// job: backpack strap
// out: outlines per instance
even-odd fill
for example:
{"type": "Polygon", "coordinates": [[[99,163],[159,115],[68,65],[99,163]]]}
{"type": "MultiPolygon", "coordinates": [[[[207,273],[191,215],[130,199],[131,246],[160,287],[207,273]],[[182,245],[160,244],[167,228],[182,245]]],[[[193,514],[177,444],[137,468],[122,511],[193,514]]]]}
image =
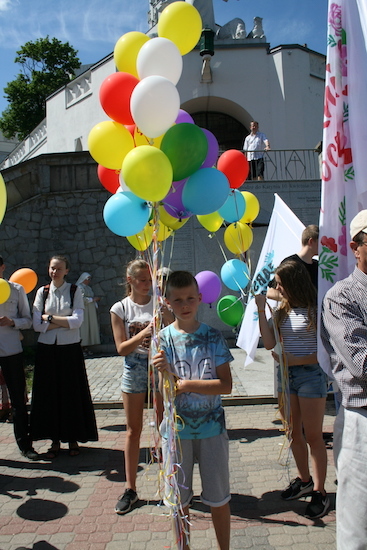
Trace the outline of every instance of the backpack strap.
{"type": "MultiPolygon", "coordinates": [[[[43,287],[43,307],[42,314],[46,313],[45,312],[45,303],[49,294],[50,288],[50,284],[48,284],[43,287]]],[[[76,284],[71,284],[70,289],[70,304],[71,310],[73,307],[75,293],[77,289],[78,288],[76,284]]]]}

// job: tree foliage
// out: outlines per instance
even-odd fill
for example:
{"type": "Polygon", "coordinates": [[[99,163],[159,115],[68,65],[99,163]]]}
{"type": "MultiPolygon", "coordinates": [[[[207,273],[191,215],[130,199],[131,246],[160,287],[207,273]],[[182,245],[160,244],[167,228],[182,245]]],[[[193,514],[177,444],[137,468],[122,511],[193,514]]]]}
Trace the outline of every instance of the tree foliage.
{"type": "Polygon", "coordinates": [[[8,83],[4,89],[5,97],[9,103],[8,107],[4,110],[0,119],[0,129],[6,138],[10,139],[14,137],[23,139],[42,121],[46,114],[46,98],[52,93],[70,81],[75,75],[75,71],[82,64],[77,56],[77,52],[68,42],[64,43],[55,38],[51,39],[47,36],[33,42],[29,41],[20,48],[14,61],[20,64],[21,70],[16,79],[8,83]]]}

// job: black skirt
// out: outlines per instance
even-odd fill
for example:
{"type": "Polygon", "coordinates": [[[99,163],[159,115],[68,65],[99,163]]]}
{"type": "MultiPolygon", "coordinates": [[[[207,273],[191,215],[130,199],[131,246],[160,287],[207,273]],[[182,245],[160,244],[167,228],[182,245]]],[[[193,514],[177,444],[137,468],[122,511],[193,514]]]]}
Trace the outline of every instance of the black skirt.
{"type": "Polygon", "coordinates": [[[30,431],[32,440],[50,439],[55,441],[70,442],[79,441],[77,442],[98,441],[98,436],[95,417],[85,366],[82,349],[80,343],[65,345],[49,345],[38,343],[37,348],[34,373],[30,421],[30,431]]]}

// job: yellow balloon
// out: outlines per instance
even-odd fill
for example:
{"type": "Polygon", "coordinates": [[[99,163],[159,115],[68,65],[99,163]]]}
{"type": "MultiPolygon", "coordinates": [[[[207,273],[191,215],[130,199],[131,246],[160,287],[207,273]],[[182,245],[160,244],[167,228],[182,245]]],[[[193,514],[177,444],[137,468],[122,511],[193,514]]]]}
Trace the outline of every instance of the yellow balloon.
{"type": "Polygon", "coordinates": [[[260,209],[260,204],[256,196],[249,192],[245,191],[241,192],[244,197],[246,202],[246,206],[245,213],[239,221],[245,224],[250,223],[255,220],[259,213],[260,209]]]}
{"type": "Polygon", "coordinates": [[[136,146],[147,145],[153,146],[157,148],[160,148],[161,143],[164,136],[164,134],[158,137],[152,138],[150,138],[146,136],[137,128],[135,128],[134,133],[134,138],[135,144],[136,146]]]}
{"type": "Polygon", "coordinates": [[[173,230],[177,230],[181,227],[187,222],[189,218],[179,219],[172,216],[167,212],[163,206],[159,206],[159,219],[164,225],[173,230]]]}
{"type": "Polygon", "coordinates": [[[166,38],[172,41],[178,48],[182,56],[188,53],[196,46],[200,38],[202,30],[202,22],[200,14],[194,6],[183,1],[177,1],[168,5],[162,12],[158,21],[158,36],[166,38]]]}
{"type": "Polygon", "coordinates": [[[0,175],[0,223],[1,223],[4,217],[6,209],[7,201],[7,194],[6,189],[5,182],[1,174],[0,175]]]}
{"type": "Polygon", "coordinates": [[[201,225],[206,229],[211,232],[215,232],[219,230],[219,229],[222,225],[224,219],[222,218],[218,212],[213,212],[213,213],[205,215],[197,215],[197,218],[201,225]]]}
{"type": "Polygon", "coordinates": [[[97,163],[107,168],[114,170],[120,170],[123,161],[126,156],[134,147],[134,141],[132,136],[125,126],[114,121],[103,121],[93,127],[88,136],[88,147],[91,155],[97,163]]]}
{"type": "Polygon", "coordinates": [[[240,254],[248,250],[252,243],[253,239],[253,235],[252,231],[249,226],[240,222],[236,222],[228,226],[225,231],[224,236],[224,242],[227,248],[234,254],[240,254]]]}
{"type": "Polygon", "coordinates": [[[165,240],[171,236],[173,232],[173,230],[162,223],[160,222],[158,222],[158,229],[157,236],[157,240],[161,242],[165,240]]]}
{"type": "Polygon", "coordinates": [[[162,200],[167,194],[171,186],[173,173],[172,166],[167,156],[159,149],[147,145],[143,145],[132,150],[126,155],[122,165],[122,176],[126,184],[134,194],[143,199],[148,201],[155,202],[162,200]]]}
{"type": "Polygon", "coordinates": [[[6,302],[9,298],[11,293],[11,288],[8,282],[4,279],[0,279],[0,304],[2,304],[6,302]]]}
{"type": "Polygon", "coordinates": [[[121,36],[115,45],[114,52],[114,59],[116,67],[120,71],[129,73],[139,78],[136,66],[136,62],[138,54],[141,48],[150,38],[143,33],[136,31],[132,31],[121,36]]]}
{"type": "Polygon", "coordinates": [[[132,236],[128,236],[127,239],[134,248],[139,251],[143,251],[147,249],[150,245],[152,241],[153,237],[153,226],[148,223],[141,232],[137,233],[137,234],[132,236]]]}

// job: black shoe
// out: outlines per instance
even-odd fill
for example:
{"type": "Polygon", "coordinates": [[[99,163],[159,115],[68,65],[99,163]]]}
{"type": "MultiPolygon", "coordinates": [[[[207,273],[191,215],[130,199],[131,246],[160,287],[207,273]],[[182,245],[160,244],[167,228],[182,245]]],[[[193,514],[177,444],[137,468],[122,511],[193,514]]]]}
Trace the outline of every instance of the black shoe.
{"type": "Polygon", "coordinates": [[[305,517],[311,519],[315,519],[323,517],[327,512],[330,506],[330,502],[327,494],[323,495],[320,491],[314,491],[311,493],[312,497],[310,503],[306,506],[305,517]]]}
{"type": "Polygon", "coordinates": [[[285,500],[291,500],[296,499],[304,495],[308,495],[312,493],[314,486],[312,476],[308,482],[304,482],[298,477],[291,481],[289,486],[281,493],[281,497],[285,500]]]}
{"type": "Polygon", "coordinates": [[[21,451],[21,454],[25,457],[33,461],[40,460],[40,457],[38,453],[32,448],[29,448],[31,449],[21,451]]]}
{"type": "Polygon", "coordinates": [[[136,492],[134,490],[130,489],[126,489],[124,494],[119,497],[119,499],[115,507],[115,512],[118,514],[122,515],[128,513],[131,509],[133,504],[134,504],[138,501],[138,497],[136,492]]]}

